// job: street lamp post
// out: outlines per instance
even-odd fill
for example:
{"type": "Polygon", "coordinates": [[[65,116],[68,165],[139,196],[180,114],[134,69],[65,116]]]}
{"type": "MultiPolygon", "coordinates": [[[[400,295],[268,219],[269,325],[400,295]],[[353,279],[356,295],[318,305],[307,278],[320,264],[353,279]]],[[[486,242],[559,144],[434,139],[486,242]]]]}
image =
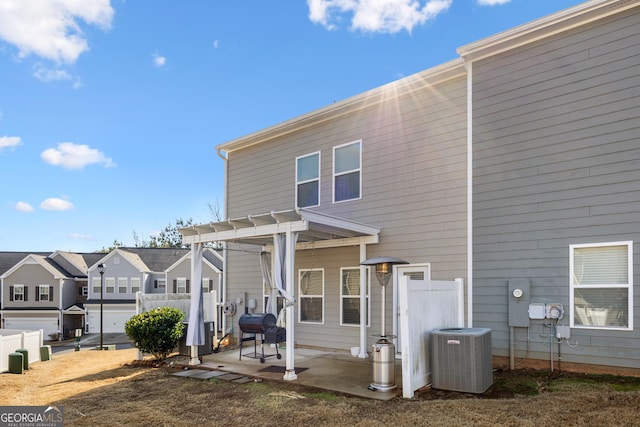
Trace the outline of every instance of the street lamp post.
{"type": "Polygon", "coordinates": [[[100,350],[103,350],[103,294],[103,290],[104,286],[103,283],[104,273],[106,268],[104,264],[100,263],[97,267],[100,274],[100,342],[100,350]]]}

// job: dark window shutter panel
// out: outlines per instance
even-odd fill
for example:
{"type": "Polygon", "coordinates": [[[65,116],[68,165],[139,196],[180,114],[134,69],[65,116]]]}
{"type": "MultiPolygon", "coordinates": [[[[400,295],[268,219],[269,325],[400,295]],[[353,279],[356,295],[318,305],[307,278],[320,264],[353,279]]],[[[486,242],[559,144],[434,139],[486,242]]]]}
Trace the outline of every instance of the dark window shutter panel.
{"type": "Polygon", "coordinates": [[[186,293],[190,293],[190,281],[188,278],[186,281],[186,293]]]}
{"type": "Polygon", "coordinates": [[[12,286],[9,287],[10,301],[13,301],[14,299],[14,287],[12,286]]]}
{"type": "Polygon", "coordinates": [[[175,278],[173,281],[173,293],[177,293],[177,281],[175,278]]]}
{"type": "Polygon", "coordinates": [[[39,301],[40,299],[40,288],[38,285],[36,288],[36,293],[35,298],[36,296],[36,301],[39,301]]]}
{"type": "Polygon", "coordinates": [[[24,288],[24,301],[27,301],[28,299],[28,288],[26,285],[24,288]]]}
{"type": "Polygon", "coordinates": [[[53,286],[49,286],[49,301],[54,301],[54,297],[53,292],[54,292],[54,288],[53,286]]]}
{"type": "Polygon", "coordinates": [[[157,289],[158,287],[158,280],[154,280],[154,288],[157,289]]]}

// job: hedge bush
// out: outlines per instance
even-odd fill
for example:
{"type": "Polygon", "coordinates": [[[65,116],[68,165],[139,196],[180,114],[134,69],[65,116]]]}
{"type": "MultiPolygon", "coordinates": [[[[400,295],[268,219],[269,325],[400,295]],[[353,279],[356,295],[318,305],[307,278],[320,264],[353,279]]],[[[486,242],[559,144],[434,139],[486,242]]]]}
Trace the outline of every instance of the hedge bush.
{"type": "Polygon", "coordinates": [[[173,307],[161,307],[149,310],[134,316],[125,323],[125,331],[129,338],[134,342],[136,347],[142,352],[151,354],[158,360],[164,360],[173,351],[183,334],[184,328],[184,311],[173,307]]]}

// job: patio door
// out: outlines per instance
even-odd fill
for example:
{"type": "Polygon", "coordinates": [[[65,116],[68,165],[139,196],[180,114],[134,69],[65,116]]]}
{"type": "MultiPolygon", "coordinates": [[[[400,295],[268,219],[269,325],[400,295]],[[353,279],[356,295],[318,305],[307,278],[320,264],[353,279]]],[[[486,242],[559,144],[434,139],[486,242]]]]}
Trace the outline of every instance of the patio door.
{"type": "Polygon", "coordinates": [[[399,319],[399,278],[404,276],[414,281],[426,282],[430,280],[430,266],[429,262],[424,264],[418,264],[398,265],[394,266],[393,285],[393,335],[397,336],[395,345],[396,347],[396,358],[401,358],[401,339],[402,341],[399,319]]]}

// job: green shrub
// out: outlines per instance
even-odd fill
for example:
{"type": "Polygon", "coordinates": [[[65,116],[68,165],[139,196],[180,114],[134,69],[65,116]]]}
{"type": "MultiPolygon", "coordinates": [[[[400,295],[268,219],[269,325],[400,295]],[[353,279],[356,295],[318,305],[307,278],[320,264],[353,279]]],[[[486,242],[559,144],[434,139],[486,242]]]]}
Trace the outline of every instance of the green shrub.
{"type": "Polygon", "coordinates": [[[181,310],[173,307],[160,307],[139,314],[134,316],[125,323],[125,331],[129,338],[133,341],[138,349],[144,353],[150,353],[158,360],[163,360],[173,351],[183,334],[184,326],[183,322],[185,313],[181,310]]]}

